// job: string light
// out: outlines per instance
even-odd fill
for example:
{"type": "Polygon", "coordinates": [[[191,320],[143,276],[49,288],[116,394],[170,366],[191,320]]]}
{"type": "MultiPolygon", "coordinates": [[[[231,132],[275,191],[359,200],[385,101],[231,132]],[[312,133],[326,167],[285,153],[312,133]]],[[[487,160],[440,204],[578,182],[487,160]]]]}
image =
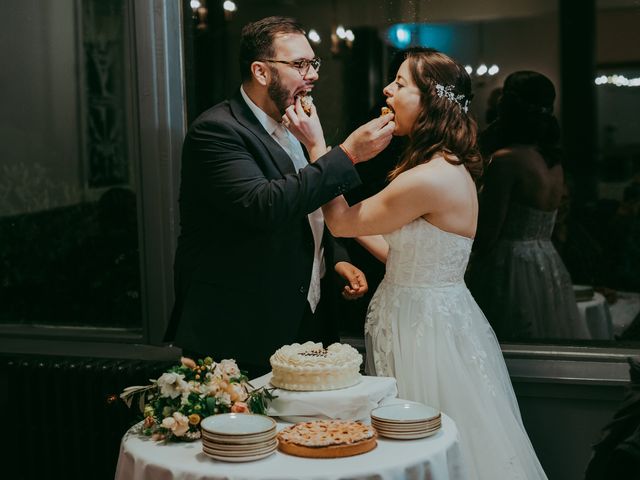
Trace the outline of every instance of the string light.
{"type": "Polygon", "coordinates": [[[320,43],[321,39],[318,33],[315,29],[311,29],[308,33],[308,37],[311,42],[316,43],[320,43]]]}
{"type": "MultiPolygon", "coordinates": [[[[486,74],[493,76],[499,73],[500,69],[497,64],[493,64],[489,67],[485,64],[480,64],[475,71],[476,76],[483,76],[486,74]]],[[[473,67],[470,65],[465,65],[465,70],[469,75],[473,75],[474,71],[473,67]]]]}
{"type": "Polygon", "coordinates": [[[351,48],[355,39],[355,36],[352,30],[348,29],[345,29],[343,25],[338,25],[332,33],[331,36],[331,52],[335,55],[339,55],[341,51],[341,45],[343,45],[347,48],[351,48]]]}
{"type": "Polygon", "coordinates": [[[640,87],[640,77],[633,78],[629,79],[622,75],[615,74],[610,76],[602,75],[595,79],[595,85],[614,85],[618,87],[640,87]]]}
{"type": "Polygon", "coordinates": [[[228,12],[234,12],[237,10],[237,6],[236,5],[233,1],[229,0],[226,0],[223,4],[223,9],[228,12]]]}

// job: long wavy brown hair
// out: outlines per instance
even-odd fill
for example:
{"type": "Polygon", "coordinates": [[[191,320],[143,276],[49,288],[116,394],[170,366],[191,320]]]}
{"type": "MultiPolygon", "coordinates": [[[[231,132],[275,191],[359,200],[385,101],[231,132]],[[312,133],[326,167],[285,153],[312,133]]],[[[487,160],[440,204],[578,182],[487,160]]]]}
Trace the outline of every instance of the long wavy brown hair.
{"type": "Polygon", "coordinates": [[[463,67],[445,54],[430,48],[413,48],[406,51],[405,56],[413,80],[420,91],[421,110],[408,137],[408,145],[398,164],[389,174],[390,181],[403,172],[418,165],[429,162],[434,156],[440,154],[449,162],[455,165],[464,165],[476,181],[482,173],[482,163],[477,144],[477,125],[470,113],[464,111],[463,106],[468,105],[473,97],[470,77],[463,67]],[[445,96],[438,96],[436,84],[446,87],[452,86],[452,95],[465,97],[456,102],[445,96]]]}

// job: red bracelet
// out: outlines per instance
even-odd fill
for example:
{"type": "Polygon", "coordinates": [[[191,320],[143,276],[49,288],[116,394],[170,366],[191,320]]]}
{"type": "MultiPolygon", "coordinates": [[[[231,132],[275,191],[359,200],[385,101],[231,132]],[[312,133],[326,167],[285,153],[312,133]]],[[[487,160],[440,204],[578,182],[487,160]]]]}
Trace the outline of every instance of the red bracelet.
{"type": "Polygon", "coordinates": [[[339,146],[343,151],[352,163],[353,164],[355,165],[357,163],[355,159],[352,154],[351,154],[343,144],[340,144],[339,146]]]}

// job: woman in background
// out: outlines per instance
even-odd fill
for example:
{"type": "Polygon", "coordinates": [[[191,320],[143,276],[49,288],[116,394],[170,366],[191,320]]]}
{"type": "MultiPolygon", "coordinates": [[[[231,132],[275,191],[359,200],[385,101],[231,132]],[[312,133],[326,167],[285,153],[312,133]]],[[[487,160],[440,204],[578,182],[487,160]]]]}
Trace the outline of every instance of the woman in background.
{"type": "Polygon", "coordinates": [[[589,335],[586,324],[580,320],[570,276],[551,240],[557,212],[565,190],[564,176],[559,145],[560,130],[553,112],[555,90],[551,81],[539,72],[519,71],[507,76],[498,106],[498,117],[480,137],[480,145],[489,162],[484,174],[477,236],[467,278],[470,290],[501,340],[542,338],[549,339],[587,339],[589,335]]]}

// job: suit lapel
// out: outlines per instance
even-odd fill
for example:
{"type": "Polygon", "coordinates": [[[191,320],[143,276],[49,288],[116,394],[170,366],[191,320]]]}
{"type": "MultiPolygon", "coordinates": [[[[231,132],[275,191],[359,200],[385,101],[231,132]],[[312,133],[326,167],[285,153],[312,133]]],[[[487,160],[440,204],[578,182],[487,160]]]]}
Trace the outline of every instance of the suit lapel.
{"type": "Polygon", "coordinates": [[[232,113],[238,122],[254,134],[266,148],[270,155],[273,162],[283,176],[289,174],[295,174],[296,170],[291,159],[278,143],[268,134],[249,108],[238,90],[234,96],[229,101],[230,108],[232,113]]]}

